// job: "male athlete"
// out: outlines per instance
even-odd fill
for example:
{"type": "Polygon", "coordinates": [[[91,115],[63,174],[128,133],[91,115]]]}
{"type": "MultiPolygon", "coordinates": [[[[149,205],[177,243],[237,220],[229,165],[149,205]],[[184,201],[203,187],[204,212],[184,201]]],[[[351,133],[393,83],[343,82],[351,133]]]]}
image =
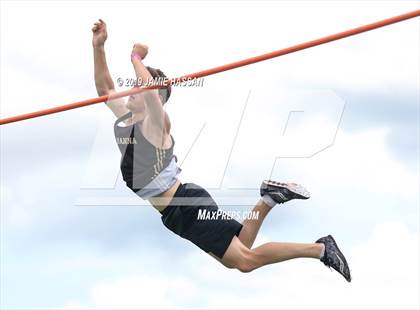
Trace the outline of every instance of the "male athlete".
{"type": "MultiPolygon", "coordinates": [[[[273,207],[293,199],[307,199],[311,196],[302,186],[292,183],[284,183],[266,180],[262,182],[260,189],[261,198],[252,211],[260,213],[258,219],[247,219],[242,224],[229,217],[223,216],[210,220],[197,219],[199,211],[213,213],[218,211],[217,205],[206,190],[193,183],[181,183],[178,177],[181,170],[177,165],[177,161],[173,151],[175,142],[170,133],[171,125],[169,118],[163,107],[171,95],[171,86],[157,90],[149,90],[130,96],[127,101],[123,99],[110,99],[106,104],[118,118],[114,125],[114,130],[117,143],[122,154],[121,165],[122,176],[128,187],[140,197],[150,202],[162,215],[162,222],[169,229],[183,238],[189,240],[229,268],[235,268],[243,272],[250,272],[262,266],[300,257],[320,259],[325,265],[334,269],[350,282],[351,278],[349,267],[344,256],[331,235],[321,238],[312,244],[269,242],[253,249],[253,244],[264,219],[273,207]]],[[[95,84],[99,96],[108,95],[112,98],[115,88],[107,66],[104,47],[107,36],[106,23],[100,19],[92,27],[93,37],[95,84]]],[[[157,78],[166,78],[162,71],[144,65],[143,61],[148,52],[148,46],[140,44],[134,44],[131,56],[131,60],[136,76],[136,81],[141,81],[140,86],[157,78]]]]}

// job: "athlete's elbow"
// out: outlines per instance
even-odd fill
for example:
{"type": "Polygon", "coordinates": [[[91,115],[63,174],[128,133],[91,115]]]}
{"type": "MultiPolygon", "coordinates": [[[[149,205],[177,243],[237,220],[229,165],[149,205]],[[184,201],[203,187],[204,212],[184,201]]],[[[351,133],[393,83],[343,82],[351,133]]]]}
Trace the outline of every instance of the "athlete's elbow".
{"type": "Polygon", "coordinates": [[[158,92],[157,90],[148,90],[144,92],[144,98],[146,102],[146,104],[153,105],[157,104],[162,105],[162,104],[159,97],[158,92]]]}
{"type": "Polygon", "coordinates": [[[98,96],[102,96],[109,95],[111,90],[109,88],[101,87],[96,87],[97,92],[98,96]]]}

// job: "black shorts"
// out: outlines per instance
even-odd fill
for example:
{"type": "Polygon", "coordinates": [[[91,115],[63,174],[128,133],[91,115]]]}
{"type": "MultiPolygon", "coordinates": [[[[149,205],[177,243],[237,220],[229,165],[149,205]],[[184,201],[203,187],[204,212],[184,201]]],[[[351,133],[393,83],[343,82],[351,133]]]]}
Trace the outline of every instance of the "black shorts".
{"type": "Polygon", "coordinates": [[[187,183],[185,184],[180,184],[169,205],[163,210],[161,219],[164,225],[170,230],[181,237],[190,241],[206,252],[210,252],[220,258],[222,258],[230,244],[234,236],[238,236],[242,228],[242,224],[226,215],[205,219],[203,215],[214,214],[220,212],[216,203],[205,189],[193,183],[187,183]]]}

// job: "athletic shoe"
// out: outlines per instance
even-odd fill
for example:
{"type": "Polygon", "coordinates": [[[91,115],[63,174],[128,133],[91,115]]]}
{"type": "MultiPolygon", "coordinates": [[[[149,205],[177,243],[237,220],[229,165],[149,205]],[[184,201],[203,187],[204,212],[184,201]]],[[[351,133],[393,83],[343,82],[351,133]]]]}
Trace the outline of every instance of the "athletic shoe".
{"type": "Polygon", "coordinates": [[[261,197],[267,194],[277,203],[283,203],[293,199],[306,199],[310,198],[310,193],[302,186],[298,184],[292,183],[286,183],[278,182],[270,180],[264,180],[261,185],[260,189],[260,193],[261,197]]]}
{"type": "Polygon", "coordinates": [[[325,251],[323,256],[320,260],[328,267],[335,269],[338,272],[349,282],[351,282],[351,276],[349,267],[347,262],[343,254],[339,249],[335,241],[331,235],[321,238],[315,242],[318,243],[323,243],[325,246],[325,251]]]}

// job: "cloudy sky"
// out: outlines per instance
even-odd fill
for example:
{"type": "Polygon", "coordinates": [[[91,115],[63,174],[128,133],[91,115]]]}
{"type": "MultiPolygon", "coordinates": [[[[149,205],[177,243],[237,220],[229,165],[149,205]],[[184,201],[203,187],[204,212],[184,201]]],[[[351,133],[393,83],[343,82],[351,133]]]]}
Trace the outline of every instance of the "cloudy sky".
{"type": "MultiPolygon", "coordinates": [[[[332,43],[205,78],[204,87],[175,89],[167,106],[172,122],[172,133],[176,142],[175,151],[182,165],[181,181],[198,183],[210,190],[222,209],[248,211],[258,199],[260,181],[267,178],[303,183],[313,195],[309,201],[294,201],[273,210],[262,227],[257,244],[273,241],[312,242],[325,234],[333,234],[348,258],[354,279],[350,285],[315,260],[302,259],[265,267],[248,274],[225,268],[192,244],[179,238],[164,228],[157,212],[125,188],[118,171],[118,150],[113,138],[113,115],[101,104],[1,127],[1,215],[0,308],[5,309],[140,309],[144,308],[317,309],[415,309],[419,307],[419,87],[420,22],[417,18],[332,43]]],[[[113,79],[134,77],[129,57],[133,43],[140,42],[150,46],[145,64],[160,68],[171,78],[279,49],[420,8],[418,1],[372,1],[164,2],[0,1],[1,118],[94,97],[93,64],[90,30],[94,21],[102,17],[108,24],[107,58],[113,79]]]]}

